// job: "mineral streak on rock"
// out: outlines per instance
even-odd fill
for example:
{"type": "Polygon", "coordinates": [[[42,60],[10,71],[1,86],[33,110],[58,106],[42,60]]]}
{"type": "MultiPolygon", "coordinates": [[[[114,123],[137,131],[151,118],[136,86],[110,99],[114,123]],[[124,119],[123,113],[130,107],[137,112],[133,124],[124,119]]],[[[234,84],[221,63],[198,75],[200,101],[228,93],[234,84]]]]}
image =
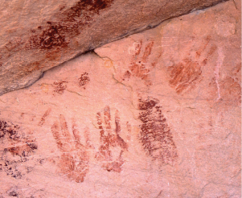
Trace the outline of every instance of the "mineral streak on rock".
{"type": "Polygon", "coordinates": [[[151,156],[154,160],[159,160],[163,164],[168,164],[173,165],[175,161],[176,161],[178,157],[177,150],[172,134],[164,116],[162,112],[162,107],[158,105],[159,100],[149,97],[147,100],[139,99],[139,107],[138,105],[140,111],[139,118],[142,123],[140,126],[140,139],[144,149],[150,157],[151,156]]]}

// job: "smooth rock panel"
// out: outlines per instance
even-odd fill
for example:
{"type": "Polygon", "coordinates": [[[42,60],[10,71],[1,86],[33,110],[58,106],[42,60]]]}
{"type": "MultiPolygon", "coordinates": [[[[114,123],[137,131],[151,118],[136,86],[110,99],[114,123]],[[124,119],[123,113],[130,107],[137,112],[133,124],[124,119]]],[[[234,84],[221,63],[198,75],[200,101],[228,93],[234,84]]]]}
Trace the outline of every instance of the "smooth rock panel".
{"type": "Polygon", "coordinates": [[[5,94],[0,97],[0,197],[49,197],[53,198],[68,197],[105,197],[116,198],[120,197],[151,198],[156,197],[193,198],[230,197],[237,198],[241,197],[241,95],[240,12],[232,1],[230,1],[202,11],[197,11],[181,17],[172,19],[155,28],[106,45],[54,68],[46,72],[42,78],[30,87],[5,94]],[[222,22],[228,27],[225,32],[222,22]]]}

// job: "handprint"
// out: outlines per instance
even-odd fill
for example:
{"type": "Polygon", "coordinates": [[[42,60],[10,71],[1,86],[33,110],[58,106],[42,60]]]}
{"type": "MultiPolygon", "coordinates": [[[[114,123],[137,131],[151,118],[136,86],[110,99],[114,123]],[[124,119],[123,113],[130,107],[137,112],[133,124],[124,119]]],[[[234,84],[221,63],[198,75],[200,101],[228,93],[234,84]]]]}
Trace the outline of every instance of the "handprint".
{"type": "Polygon", "coordinates": [[[194,87],[194,86],[201,78],[202,71],[202,67],[206,65],[207,63],[207,59],[214,53],[217,48],[214,44],[213,44],[207,53],[206,58],[201,58],[202,54],[206,49],[211,39],[210,37],[207,37],[204,44],[197,50],[194,56],[193,55],[189,53],[187,57],[185,58],[180,62],[171,66],[168,70],[170,77],[169,84],[170,82],[171,87],[174,87],[177,93],[180,94],[183,92],[187,91],[194,87]]]}
{"type": "Polygon", "coordinates": [[[149,67],[148,68],[146,64],[148,59],[148,58],[151,53],[154,42],[149,42],[146,46],[144,51],[143,56],[139,57],[142,47],[142,41],[140,41],[135,47],[135,52],[133,56],[132,60],[129,67],[132,73],[136,76],[141,78],[142,79],[146,79],[149,72],[152,67],[152,65],[149,67]]]}
{"type": "Polygon", "coordinates": [[[149,97],[145,99],[140,98],[138,107],[140,111],[139,118],[142,123],[140,126],[140,139],[144,149],[150,157],[151,156],[154,160],[159,160],[163,164],[168,164],[173,165],[178,157],[177,150],[170,127],[168,126],[167,121],[164,115],[163,116],[162,108],[159,104],[159,100],[155,98],[149,97]]]}
{"type": "Polygon", "coordinates": [[[127,80],[132,76],[134,76],[144,80],[146,85],[151,85],[151,81],[149,78],[149,74],[150,72],[155,66],[162,53],[163,52],[159,52],[157,56],[156,54],[155,57],[151,57],[151,59],[148,63],[148,60],[150,56],[154,45],[154,41],[150,41],[145,47],[142,51],[143,45],[143,41],[141,40],[138,42],[134,43],[135,45],[133,49],[134,52],[133,53],[129,67],[129,71],[128,69],[123,76],[123,80],[127,80]],[[142,54],[143,51],[143,56],[142,54]]]}
{"type": "Polygon", "coordinates": [[[120,136],[121,129],[120,122],[119,112],[120,111],[116,110],[115,115],[115,130],[112,130],[111,123],[110,124],[111,120],[110,108],[111,107],[107,106],[104,109],[103,118],[100,111],[97,114],[97,123],[99,127],[100,131],[100,141],[101,145],[100,145],[98,153],[96,154],[96,158],[100,161],[102,162],[102,166],[105,170],[110,171],[121,172],[121,166],[122,166],[124,162],[122,158],[122,155],[124,151],[128,149],[128,145],[127,144],[120,136]],[[103,123],[104,121],[105,128],[103,127],[103,123]],[[116,156],[115,158],[113,157],[116,156]]]}
{"type": "Polygon", "coordinates": [[[55,138],[57,145],[58,149],[62,152],[60,161],[58,166],[63,174],[67,175],[68,178],[74,180],[79,183],[84,181],[84,179],[89,170],[89,156],[87,150],[89,146],[90,148],[89,137],[89,131],[90,130],[86,129],[85,134],[86,141],[85,145],[82,144],[80,140],[81,139],[76,125],[74,121],[73,120],[72,131],[72,136],[69,132],[67,124],[65,117],[61,114],[60,114],[59,118],[59,122],[57,121],[52,125],[51,130],[54,138],[55,138]]]}

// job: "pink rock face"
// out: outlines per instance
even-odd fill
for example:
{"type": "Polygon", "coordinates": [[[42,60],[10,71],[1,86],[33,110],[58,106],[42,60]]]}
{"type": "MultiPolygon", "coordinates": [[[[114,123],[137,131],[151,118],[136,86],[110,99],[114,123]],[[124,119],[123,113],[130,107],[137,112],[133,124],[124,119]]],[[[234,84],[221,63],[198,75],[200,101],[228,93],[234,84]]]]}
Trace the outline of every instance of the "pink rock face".
{"type": "Polygon", "coordinates": [[[155,28],[106,45],[90,53],[83,55],[49,71],[35,85],[0,96],[0,197],[97,197],[133,197],[137,198],[156,197],[186,198],[191,197],[211,198],[215,197],[226,198],[230,197],[237,198],[241,197],[240,163],[241,159],[241,110],[241,70],[240,47],[240,11],[234,2],[230,1],[208,9],[170,20],[155,28]]]}

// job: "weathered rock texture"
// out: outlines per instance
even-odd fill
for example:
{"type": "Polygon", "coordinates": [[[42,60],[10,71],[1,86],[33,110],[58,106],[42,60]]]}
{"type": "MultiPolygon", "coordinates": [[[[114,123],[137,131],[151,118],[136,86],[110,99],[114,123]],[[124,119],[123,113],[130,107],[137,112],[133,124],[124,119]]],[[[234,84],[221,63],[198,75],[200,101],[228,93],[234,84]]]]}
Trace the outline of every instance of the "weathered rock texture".
{"type": "Polygon", "coordinates": [[[240,10],[232,0],[202,11],[197,11],[187,15],[167,21],[154,29],[111,43],[50,70],[38,81],[28,88],[8,93],[0,97],[0,197],[43,198],[78,197],[133,198],[241,198],[241,132],[241,104],[240,10]]]}
{"type": "Polygon", "coordinates": [[[57,1],[53,0],[29,1],[21,0],[9,1],[1,0],[0,17],[0,95],[9,91],[21,88],[28,86],[40,78],[43,72],[68,60],[81,53],[88,51],[111,41],[113,41],[142,30],[156,26],[164,20],[190,12],[191,10],[205,8],[223,1],[224,0],[182,0],[178,1],[162,0],[82,0],[57,1]]]}

